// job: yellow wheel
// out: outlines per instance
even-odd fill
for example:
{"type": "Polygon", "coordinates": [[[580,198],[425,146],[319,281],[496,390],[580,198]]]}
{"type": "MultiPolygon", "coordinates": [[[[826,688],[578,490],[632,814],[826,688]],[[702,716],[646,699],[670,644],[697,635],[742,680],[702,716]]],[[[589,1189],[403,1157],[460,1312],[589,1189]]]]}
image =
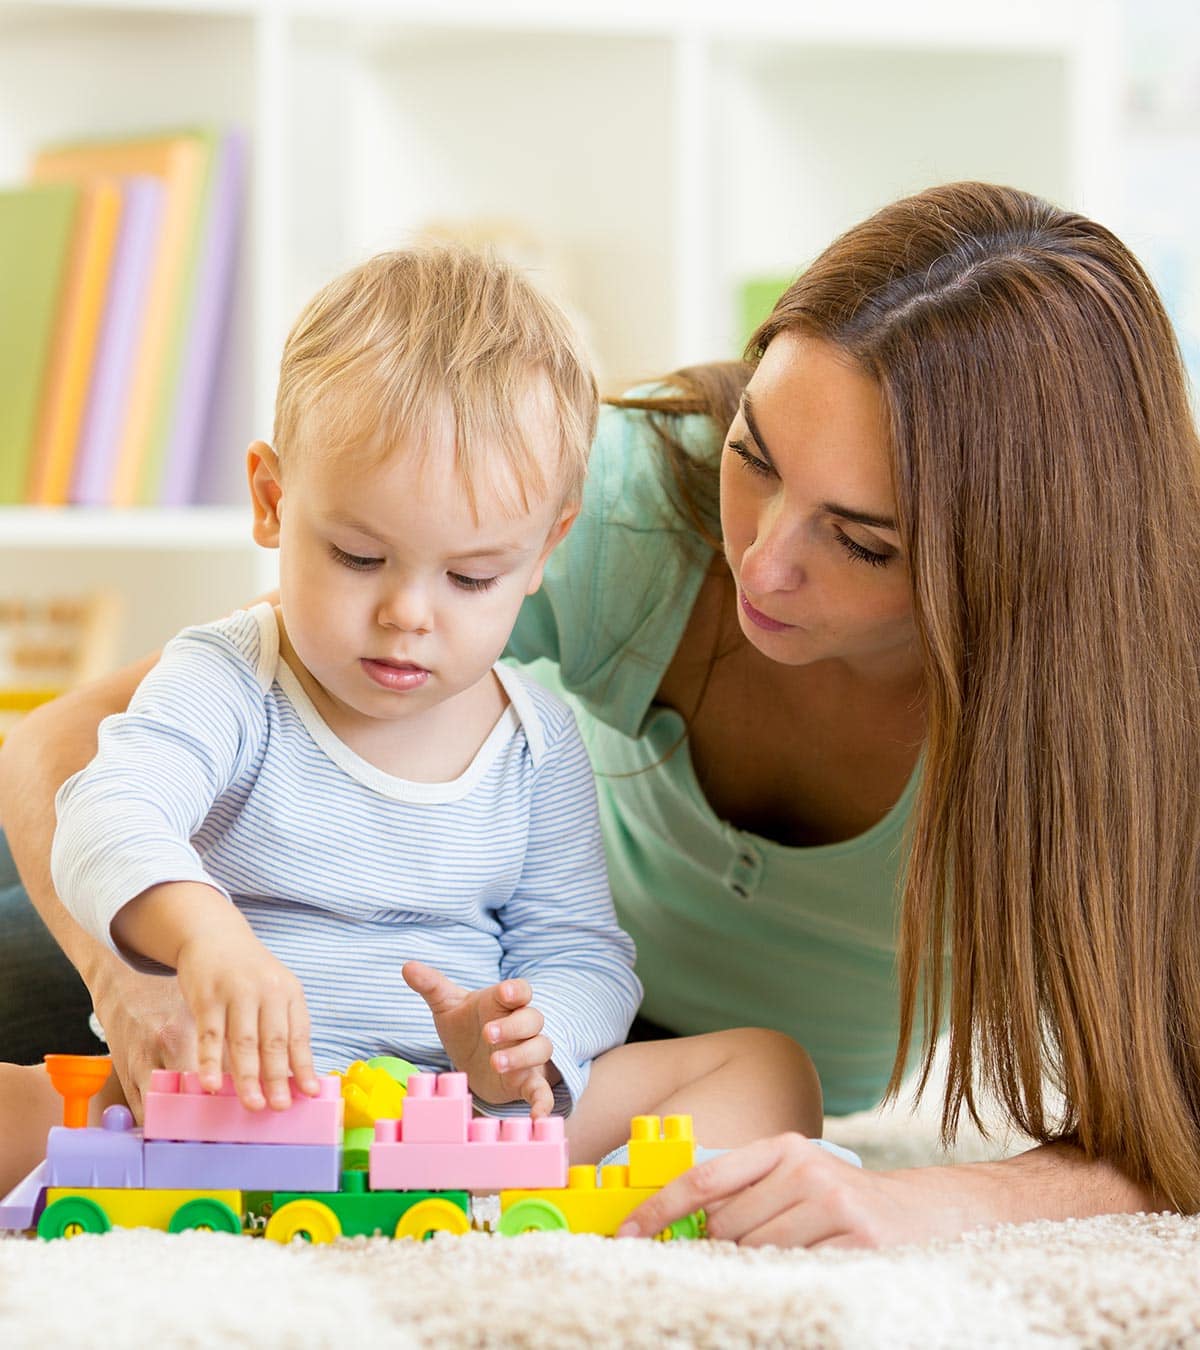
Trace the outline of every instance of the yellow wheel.
{"type": "Polygon", "coordinates": [[[57,1200],[47,1207],[38,1221],[37,1230],[39,1237],[49,1240],[60,1238],[72,1238],[85,1233],[100,1234],[109,1232],[112,1226],[107,1214],[94,1200],[83,1196],[67,1196],[57,1200]]]}
{"type": "Polygon", "coordinates": [[[470,1231],[470,1218],[460,1207],[448,1200],[433,1198],[418,1202],[405,1212],[397,1224],[394,1235],[398,1239],[403,1238],[428,1239],[438,1232],[448,1232],[460,1236],[470,1231]]]}
{"type": "Polygon", "coordinates": [[[338,1216],[326,1205],[316,1200],[303,1199],[289,1202],[272,1215],[267,1224],[265,1232],[265,1238],[286,1245],[297,1239],[315,1244],[331,1243],[343,1233],[338,1216]]]}
{"type": "Polygon", "coordinates": [[[224,1202],[213,1198],[198,1198],[187,1202],[174,1213],[167,1228],[170,1233],[179,1233],[190,1230],[212,1231],[237,1234],[243,1230],[239,1216],[224,1202]]]}
{"type": "Polygon", "coordinates": [[[527,1198],[518,1201],[505,1211],[501,1217],[498,1227],[499,1234],[510,1237],[533,1231],[569,1231],[569,1223],[563,1211],[551,1201],[541,1198],[527,1198]]]}

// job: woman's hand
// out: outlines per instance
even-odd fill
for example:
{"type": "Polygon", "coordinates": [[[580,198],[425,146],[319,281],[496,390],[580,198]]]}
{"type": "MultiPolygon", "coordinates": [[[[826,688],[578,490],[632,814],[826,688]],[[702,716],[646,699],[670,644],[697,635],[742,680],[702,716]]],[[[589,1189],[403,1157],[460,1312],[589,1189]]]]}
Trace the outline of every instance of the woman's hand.
{"type": "Polygon", "coordinates": [[[785,1134],[757,1141],[706,1161],[669,1183],[660,1193],[634,1210],[617,1236],[653,1236],[673,1222],[698,1209],[706,1211],[708,1236],[752,1246],[813,1247],[871,1247],[957,1236],[968,1228],[1000,1222],[991,1170],[988,1166],[932,1167],[891,1172],[871,1172],[856,1167],[819,1148],[799,1134],[785,1134]]]}
{"type": "Polygon", "coordinates": [[[153,1069],[196,1070],[196,1045],[195,1028],[176,979],[138,973],[114,957],[92,980],[90,990],[96,1015],[104,1031],[109,1052],[129,1106],[139,1124],[143,1118],[143,1096],[153,1069]]]}

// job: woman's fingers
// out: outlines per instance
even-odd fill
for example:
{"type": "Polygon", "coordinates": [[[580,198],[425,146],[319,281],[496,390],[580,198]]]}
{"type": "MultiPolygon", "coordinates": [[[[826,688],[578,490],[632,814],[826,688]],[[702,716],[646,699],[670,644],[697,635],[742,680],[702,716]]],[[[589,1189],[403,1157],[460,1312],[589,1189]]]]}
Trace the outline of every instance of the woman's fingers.
{"type": "Polygon", "coordinates": [[[746,1189],[771,1172],[779,1158],[779,1140],[784,1136],[761,1140],[705,1161],[669,1183],[656,1195],[633,1211],[617,1233],[622,1237],[651,1237],[677,1220],[746,1189]]]}

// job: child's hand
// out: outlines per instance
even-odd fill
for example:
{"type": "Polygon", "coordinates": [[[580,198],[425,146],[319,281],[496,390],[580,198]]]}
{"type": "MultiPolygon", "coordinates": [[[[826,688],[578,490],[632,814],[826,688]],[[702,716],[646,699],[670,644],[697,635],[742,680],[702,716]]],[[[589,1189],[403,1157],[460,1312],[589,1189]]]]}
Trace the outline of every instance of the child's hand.
{"type": "Polygon", "coordinates": [[[554,1105],[549,1074],[554,1072],[549,1062],[554,1049],[546,1036],[542,1035],[543,1017],[531,1003],[532,989],[524,979],[513,979],[475,992],[461,988],[436,969],[421,962],[409,961],[402,968],[403,977],[411,988],[425,999],[433,1014],[437,1032],[456,1070],[467,1073],[470,1090],[484,1102],[495,1104],[516,1100],[528,1101],[534,1119],[549,1115],[554,1105]]]}
{"type": "Polygon", "coordinates": [[[239,1098],[250,1110],[285,1109],[293,1102],[288,1082],[289,1066],[300,1090],[311,1097],[320,1091],[311,1056],[309,1018],[301,982],[262,944],[229,906],[231,920],[182,944],[176,959],[177,977],[195,1024],[200,1082],[205,1089],[218,1090],[222,1080],[222,1051],[227,1047],[230,1067],[239,1098]]]}

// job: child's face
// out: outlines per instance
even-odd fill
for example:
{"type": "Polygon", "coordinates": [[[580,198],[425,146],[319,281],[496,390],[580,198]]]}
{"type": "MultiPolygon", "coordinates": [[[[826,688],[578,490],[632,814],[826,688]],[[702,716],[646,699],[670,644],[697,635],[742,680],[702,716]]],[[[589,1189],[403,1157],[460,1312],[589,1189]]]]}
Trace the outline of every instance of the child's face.
{"type": "Polygon", "coordinates": [[[368,456],[302,453],[287,465],[281,486],[275,456],[262,442],[250,448],[250,470],[256,508],[255,536],[261,544],[280,547],[280,596],[284,626],[293,650],[332,703],[339,718],[392,720],[408,718],[478,686],[504,649],[524,598],[540,586],[544,562],[573,520],[576,509],[564,510],[554,482],[558,437],[537,413],[528,418],[530,445],[543,447],[550,492],[519,515],[487,480],[476,485],[477,519],[455,469],[448,424],[433,432],[425,453],[409,453],[403,445],[377,463],[368,456]]]}

